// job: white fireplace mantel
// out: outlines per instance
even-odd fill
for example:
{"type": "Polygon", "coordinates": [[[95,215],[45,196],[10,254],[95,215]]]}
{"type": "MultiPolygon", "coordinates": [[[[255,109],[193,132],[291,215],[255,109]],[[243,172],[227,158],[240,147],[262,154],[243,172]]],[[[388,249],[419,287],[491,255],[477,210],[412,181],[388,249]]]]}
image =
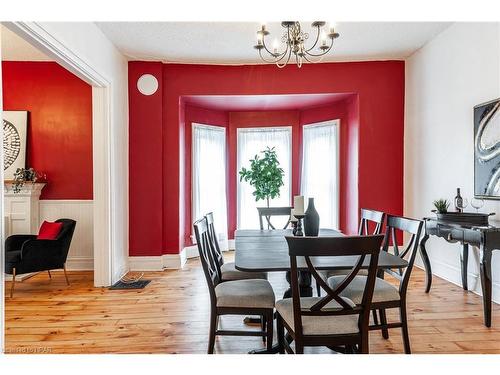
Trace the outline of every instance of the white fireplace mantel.
{"type": "Polygon", "coordinates": [[[13,234],[34,234],[38,233],[39,225],[39,198],[42,190],[46,184],[44,183],[34,183],[28,182],[23,185],[19,192],[15,193],[12,182],[5,181],[4,184],[4,196],[5,208],[4,212],[5,218],[5,231],[6,237],[13,234]]]}

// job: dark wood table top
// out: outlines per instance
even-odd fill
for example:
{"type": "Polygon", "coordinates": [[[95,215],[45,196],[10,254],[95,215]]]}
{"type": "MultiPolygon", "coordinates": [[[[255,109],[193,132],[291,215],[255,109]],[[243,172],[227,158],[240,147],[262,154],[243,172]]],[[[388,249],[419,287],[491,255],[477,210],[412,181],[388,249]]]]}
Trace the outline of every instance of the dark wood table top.
{"type": "MultiPolygon", "coordinates": [[[[291,230],[237,230],[235,233],[235,266],[238,270],[250,272],[290,271],[290,260],[285,236],[292,236],[291,230]]],[[[323,257],[311,258],[316,268],[320,270],[332,270],[351,269],[357,260],[357,256],[337,256],[335,257],[323,257]]],[[[381,252],[379,258],[379,268],[387,269],[390,268],[403,268],[408,265],[405,260],[391,254],[385,252],[381,252]]],[[[321,229],[319,235],[328,237],[345,236],[337,231],[329,229],[321,229]]],[[[299,257],[298,260],[298,269],[307,270],[306,262],[299,257]]],[[[369,256],[364,261],[363,267],[367,269],[369,262],[369,256]]]]}

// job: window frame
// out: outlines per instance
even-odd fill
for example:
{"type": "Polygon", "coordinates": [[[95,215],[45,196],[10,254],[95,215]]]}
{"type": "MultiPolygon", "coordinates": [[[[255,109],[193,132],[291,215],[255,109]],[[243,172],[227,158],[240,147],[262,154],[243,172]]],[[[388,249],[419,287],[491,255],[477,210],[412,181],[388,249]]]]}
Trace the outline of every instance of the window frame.
{"type": "Polygon", "coordinates": [[[289,174],[288,190],[289,188],[288,205],[292,206],[292,201],[293,165],[292,159],[293,159],[293,125],[273,125],[271,126],[261,126],[239,127],[236,130],[236,177],[235,175],[236,181],[236,228],[240,228],[239,201],[240,203],[240,190],[239,186],[240,182],[239,176],[239,172],[241,168],[240,161],[239,151],[240,147],[240,141],[239,141],[241,133],[248,133],[253,131],[257,132],[267,130],[276,130],[287,131],[290,137],[289,154],[288,166],[290,175],[289,174]]]}

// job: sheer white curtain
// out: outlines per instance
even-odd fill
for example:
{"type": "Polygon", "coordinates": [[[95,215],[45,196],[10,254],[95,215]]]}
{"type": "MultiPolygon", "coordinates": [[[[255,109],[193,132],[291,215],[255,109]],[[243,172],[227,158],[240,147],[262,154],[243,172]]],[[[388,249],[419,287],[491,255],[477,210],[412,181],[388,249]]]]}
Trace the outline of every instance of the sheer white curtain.
{"type": "Polygon", "coordinates": [[[216,231],[223,247],[227,247],[227,212],[226,189],[226,133],[225,128],[221,127],[198,124],[193,124],[192,141],[192,214],[193,221],[199,219],[209,212],[213,212],[216,231]]]}
{"type": "Polygon", "coordinates": [[[320,215],[320,228],[331,228],[338,229],[339,204],[338,199],[339,184],[338,177],[338,121],[328,121],[309,125],[303,126],[303,154],[301,182],[301,193],[305,198],[307,203],[309,197],[314,198],[315,207],[320,215]]]}
{"type": "MultiPolygon", "coordinates": [[[[291,182],[291,127],[287,126],[279,127],[243,128],[238,128],[237,151],[237,172],[243,167],[249,168],[250,164],[249,160],[253,158],[267,147],[274,147],[277,153],[277,157],[281,167],[284,171],[284,184],[280,191],[280,196],[270,201],[270,206],[290,206],[291,182]]],[[[259,229],[259,223],[257,207],[265,207],[267,203],[261,200],[257,203],[252,194],[255,189],[246,181],[239,182],[239,172],[237,177],[237,227],[241,229],[259,229]]],[[[278,217],[272,221],[275,226],[282,225],[278,217]]],[[[286,222],[286,218],[283,218],[283,227],[286,222]]]]}

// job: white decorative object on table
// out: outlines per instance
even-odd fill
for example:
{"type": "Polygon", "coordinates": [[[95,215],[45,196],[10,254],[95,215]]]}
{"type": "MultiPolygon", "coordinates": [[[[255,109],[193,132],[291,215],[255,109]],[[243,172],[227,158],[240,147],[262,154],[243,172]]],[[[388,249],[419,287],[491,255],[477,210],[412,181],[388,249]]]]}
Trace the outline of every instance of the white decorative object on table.
{"type": "Polygon", "coordinates": [[[304,196],[294,196],[294,206],[295,214],[299,215],[303,215],[304,213],[304,196]]]}

